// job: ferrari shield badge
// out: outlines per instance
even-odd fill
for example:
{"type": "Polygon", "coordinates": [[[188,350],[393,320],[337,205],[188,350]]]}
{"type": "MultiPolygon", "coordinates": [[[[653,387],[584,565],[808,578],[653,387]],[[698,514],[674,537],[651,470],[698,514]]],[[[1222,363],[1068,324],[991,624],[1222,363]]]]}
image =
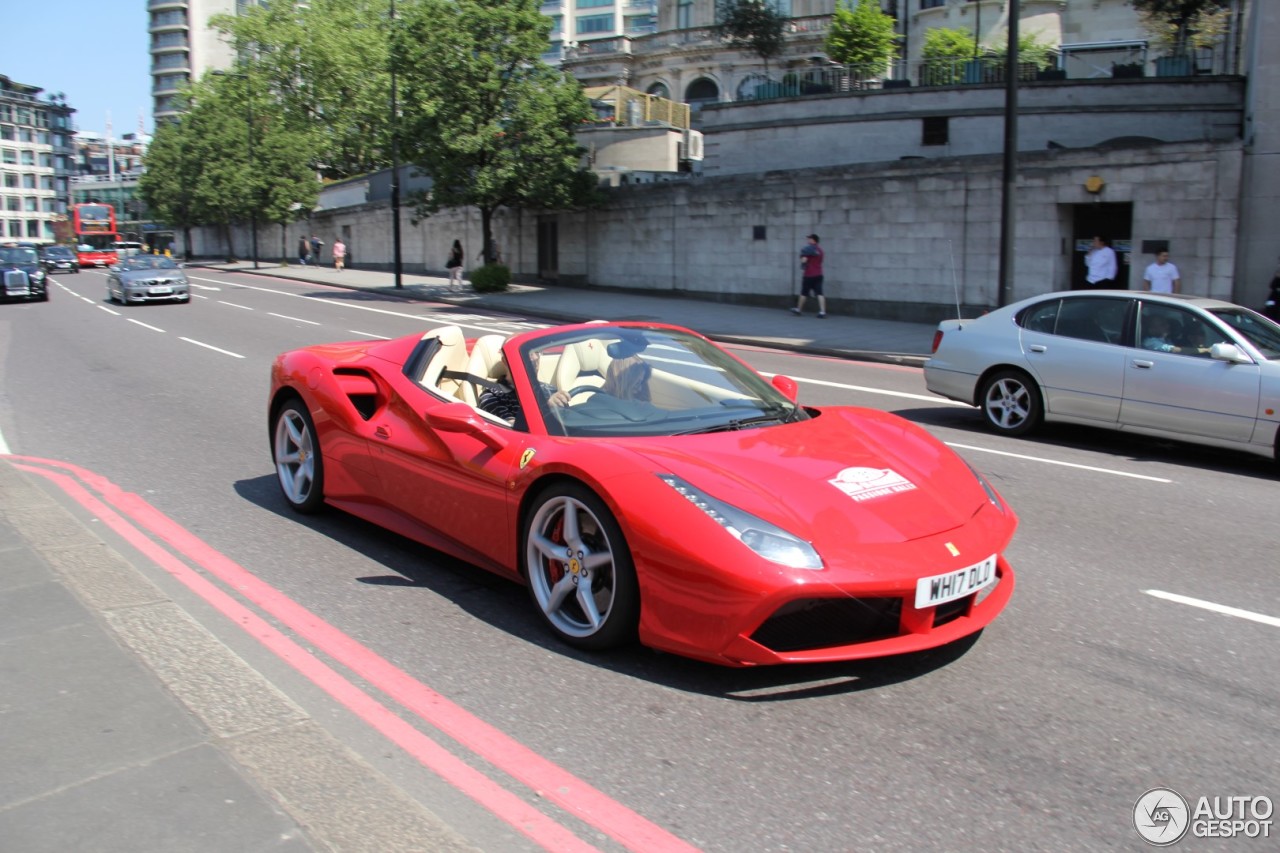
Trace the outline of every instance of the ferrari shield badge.
{"type": "Polygon", "coordinates": [[[529,463],[533,458],[536,452],[535,448],[526,448],[523,452],[520,458],[519,464],[520,470],[526,468],[529,463]]]}
{"type": "Polygon", "coordinates": [[[833,479],[828,482],[842,491],[855,501],[860,502],[897,493],[913,490],[917,487],[900,474],[890,469],[851,467],[843,470],[833,479]]]}

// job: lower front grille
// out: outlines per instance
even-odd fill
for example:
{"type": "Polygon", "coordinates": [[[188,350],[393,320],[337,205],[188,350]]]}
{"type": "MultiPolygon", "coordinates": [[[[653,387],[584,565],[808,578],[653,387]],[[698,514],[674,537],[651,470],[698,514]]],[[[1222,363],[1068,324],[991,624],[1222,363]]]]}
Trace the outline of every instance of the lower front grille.
{"type": "Polygon", "coordinates": [[[825,599],[806,599],[790,602],[780,608],[753,633],[751,639],[765,647],[778,652],[792,652],[833,647],[889,638],[899,634],[902,602],[899,598],[831,598],[825,599]]]}
{"type": "Polygon", "coordinates": [[[22,270],[6,270],[4,274],[4,284],[5,290],[24,291],[29,289],[29,279],[27,273],[22,270]]]}

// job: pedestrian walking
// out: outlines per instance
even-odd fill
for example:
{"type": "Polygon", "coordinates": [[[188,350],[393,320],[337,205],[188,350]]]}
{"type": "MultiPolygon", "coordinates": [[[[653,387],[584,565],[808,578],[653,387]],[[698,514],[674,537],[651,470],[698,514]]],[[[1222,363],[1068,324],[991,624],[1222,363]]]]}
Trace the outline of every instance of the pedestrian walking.
{"type": "Polygon", "coordinates": [[[1091,287],[1103,289],[1108,288],[1114,288],[1118,269],[1116,254],[1108,239],[1096,234],[1093,239],[1092,246],[1085,256],[1085,262],[1087,269],[1086,280],[1091,287]]]}
{"type": "Polygon", "coordinates": [[[317,236],[313,234],[310,241],[310,246],[313,263],[318,266],[322,264],[320,260],[322,248],[324,244],[317,236]]]}
{"type": "Polygon", "coordinates": [[[341,271],[344,267],[346,252],[346,246],[339,237],[335,239],[333,246],[334,267],[336,271],[341,271]]]}
{"type": "Polygon", "coordinates": [[[1166,249],[1156,254],[1156,261],[1147,267],[1144,276],[1148,289],[1153,292],[1168,293],[1180,293],[1180,274],[1178,268],[1169,261],[1169,253],[1166,249]]]}
{"type": "Polygon", "coordinates": [[[807,243],[800,251],[800,262],[803,270],[801,292],[796,305],[790,310],[797,315],[801,315],[807,296],[815,296],[818,304],[818,318],[826,318],[825,297],[823,290],[824,276],[823,266],[824,252],[819,243],[818,234],[811,234],[806,237],[807,243]]]}
{"type": "Polygon", "coordinates": [[[449,272],[449,282],[451,290],[460,289],[462,284],[462,274],[465,254],[460,240],[454,240],[446,265],[449,272]]]}
{"type": "Polygon", "coordinates": [[[300,264],[307,265],[310,252],[309,244],[305,235],[299,237],[298,254],[300,264]]]}

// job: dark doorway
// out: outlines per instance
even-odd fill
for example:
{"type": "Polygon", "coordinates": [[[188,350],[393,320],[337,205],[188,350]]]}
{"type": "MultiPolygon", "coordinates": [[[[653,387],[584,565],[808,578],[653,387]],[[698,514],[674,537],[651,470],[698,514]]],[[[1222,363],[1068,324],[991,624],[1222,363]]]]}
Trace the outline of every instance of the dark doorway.
{"type": "Polygon", "coordinates": [[[539,216],[537,223],[537,263],[539,280],[555,282],[559,279],[558,268],[558,219],[554,216],[539,216]]]}
{"type": "Polygon", "coordinates": [[[1117,275],[1114,289],[1129,289],[1132,249],[1132,203],[1092,203],[1074,205],[1071,253],[1072,268],[1071,279],[1071,289],[1083,289],[1093,287],[1086,281],[1087,273],[1084,258],[1096,234],[1109,239],[1117,257],[1117,275]]]}

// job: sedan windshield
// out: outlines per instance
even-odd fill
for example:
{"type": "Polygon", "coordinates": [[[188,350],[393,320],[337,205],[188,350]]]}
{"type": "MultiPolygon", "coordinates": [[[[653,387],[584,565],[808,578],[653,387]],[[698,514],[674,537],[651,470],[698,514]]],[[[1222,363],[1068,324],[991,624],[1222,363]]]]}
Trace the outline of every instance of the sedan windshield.
{"type": "Polygon", "coordinates": [[[63,246],[55,246],[44,249],[44,255],[49,258],[70,259],[74,258],[74,254],[67,248],[63,246]]]}
{"type": "Polygon", "coordinates": [[[768,427],[808,418],[805,412],[761,376],[705,339],[672,329],[644,327],[599,326],[539,339],[523,347],[522,356],[530,376],[536,375],[537,404],[550,433],[571,436],[642,436],[690,434],[768,427]]]}
{"type": "Polygon", "coordinates": [[[7,264],[37,264],[37,253],[35,249],[27,247],[8,247],[0,248],[0,261],[7,264]]]}
{"type": "Polygon", "coordinates": [[[1247,340],[1268,359],[1280,359],[1280,325],[1254,312],[1238,308],[1232,309],[1216,309],[1212,311],[1215,316],[1247,340]]]}
{"type": "Polygon", "coordinates": [[[161,256],[154,256],[140,255],[121,260],[121,269],[129,271],[136,270],[166,269],[179,269],[178,264],[170,258],[161,256]]]}

